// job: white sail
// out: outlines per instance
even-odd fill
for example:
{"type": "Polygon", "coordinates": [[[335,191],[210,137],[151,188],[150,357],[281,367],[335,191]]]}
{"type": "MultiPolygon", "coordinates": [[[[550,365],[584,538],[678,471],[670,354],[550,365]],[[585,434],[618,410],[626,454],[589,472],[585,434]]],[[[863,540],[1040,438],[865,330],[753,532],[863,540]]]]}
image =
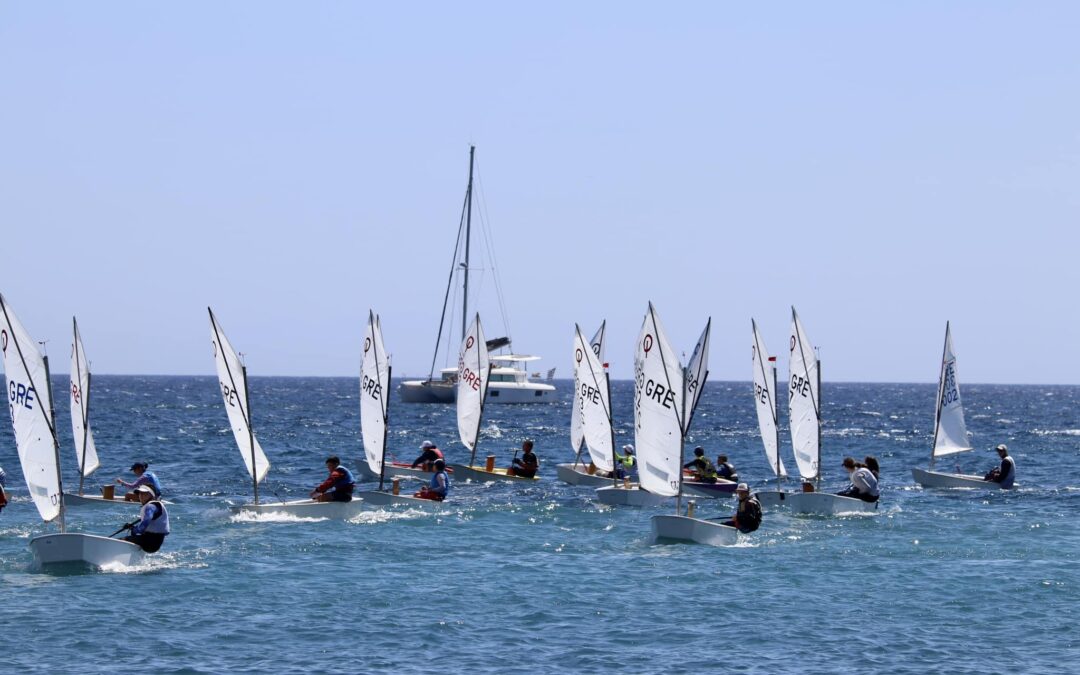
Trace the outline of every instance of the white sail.
{"type": "Polygon", "coordinates": [[[580,328],[575,326],[575,360],[580,352],[583,358],[579,366],[579,383],[577,395],[582,405],[583,429],[584,437],[592,463],[602,470],[609,472],[614,470],[612,437],[611,414],[607,376],[602,363],[590,344],[586,342],[580,328]]]}
{"type": "Polygon", "coordinates": [[[686,419],[684,425],[684,433],[688,431],[695,411],[700,399],[708,374],[708,359],[711,325],[711,317],[698,341],[685,369],[684,388],[684,396],[686,412],[686,419]]]}
{"type": "Polygon", "coordinates": [[[471,451],[475,449],[479,433],[490,368],[489,355],[478,313],[468,329],[460,349],[459,357],[456,407],[459,436],[465,447],[471,451]]]}
{"type": "Polygon", "coordinates": [[[756,323],[752,320],[753,343],[752,348],[753,377],[755,404],[760,431],[767,460],[773,472],[782,477],[788,476],[779,454],[778,441],[778,426],[777,409],[774,388],[775,381],[773,359],[769,354],[757,330],[756,323]]]}
{"type": "Polygon", "coordinates": [[[42,518],[47,522],[60,516],[62,487],[60,481],[51,398],[44,359],[35,342],[23,327],[1,294],[0,306],[3,316],[0,325],[0,347],[2,351],[9,407],[20,462],[30,495],[42,518]]]}
{"type": "Polygon", "coordinates": [[[69,393],[71,417],[78,468],[83,476],[88,476],[99,467],[99,461],[89,420],[90,373],[77,323],[73,318],[73,329],[74,333],[72,350],[69,393]]]}
{"type": "Polygon", "coordinates": [[[360,411],[363,443],[368,466],[376,475],[381,475],[385,445],[388,408],[388,393],[390,389],[390,368],[382,337],[381,323],[378,317],[369,310],[369,318],[363,343],[361,378],[360,411]]]}
{"type": "Polygon", "coordinates": [[[635,371],[635,439],[641,486],[649,492],[664,496],[678,495],[681,487],[682,430],[684,394],[684,373],[650,302],[636,345],[634,365],[635,371]]]}
{"type": "Polygon", "coordinates": [[[973,450],[968,441],[956,370],[956,357],[952,347],[950,326],[947,322],[944,349],[940,375],[937,403],[935,437],[933,456],[938,457],[973,450]]]}
{"type": "Polygon", "coordinates": [[[793,449],[800,474],[803,478],[812,479],[819,476],[820,444],[820,429],[819,364],[813,347],[809,341],[794,308],[792,308],[792,326],[790,342],[789,381],[789,417],[793,449]]]}
{"type": "MultiPolygon", "coordinates": [[[[575,335],[573,368],[574,376],[574,396],[572,404],[571,431],[571,444],[574,451],[579,453],[584,439],[584,428],[582,424],[582,394],[579,368],[583,365],[585,357],[584,351],[579,349],[579,339],[575,335]]],[[[604,321],[590,343],[591,349],[601,364],[606,365],[604,358],[604,341],[606,321],[604,321]]]]}
{"type": "Polygon", "coordinates": [[[211,337],[216,367],[224,402],[235,439],[248,472],[257,482],[262,480],[269,469],[270,465],[258,441],[251,432],[250,412],[247,408],[248,399],[243,367],[237,354],[225,335],[212,311],[210,311],[211,337]]]}

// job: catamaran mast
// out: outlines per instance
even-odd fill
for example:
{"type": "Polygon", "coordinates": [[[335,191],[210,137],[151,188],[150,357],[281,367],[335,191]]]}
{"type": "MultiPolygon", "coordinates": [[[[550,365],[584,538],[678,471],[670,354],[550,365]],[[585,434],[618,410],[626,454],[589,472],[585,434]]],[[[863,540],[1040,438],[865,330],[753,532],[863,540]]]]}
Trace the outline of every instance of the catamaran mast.
{"type": "Polygon", "coordinates": [[[59,506],[60,528],[61,533],[66,532],[65,513],[65,506],[63,496],[62,474],[60,468],[59,442],[58,441],[54,424],[55,418],[55,411],[52,396],[52,390],[48,356],[43,356],[46,382],[46,387],[50,398],[49,419],[49,427],[52,435],[54,450],[55,465],[57,477],[58,491],[60,502],[59,506]]]}
{"type": "Polygon", "coordinates": [[[464,340],[467,329],[468,303],[468,286],[470,263],[470,249],[472,202],[473,188],[473,175],[475,146],[470,145],[469,176],[466,199],[466,223],[464,269],[462,324],[461,340],[464,340]]]}

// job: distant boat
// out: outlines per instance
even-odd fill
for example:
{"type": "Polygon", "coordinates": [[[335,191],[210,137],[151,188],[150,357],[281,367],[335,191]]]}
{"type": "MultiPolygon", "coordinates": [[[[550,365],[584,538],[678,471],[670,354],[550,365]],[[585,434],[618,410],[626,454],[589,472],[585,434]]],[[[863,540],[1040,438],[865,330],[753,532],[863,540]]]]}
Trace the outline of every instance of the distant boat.
{"type": "MultiPolygon", "coordinates": [[[[793,306],[790,344],[788,408],[793,450],[800,474],[805,481],[817,483],[820,479],[821,439],[821,364],[793,306]]],[[[878,503],[865,502],[860,499],[815,491],[786,492],[778,491],[757,491],[756,496],[763,508],[785,507],[796,513],[823,515],[863,512],[875,512],[878,503]]]]}
{"type": "MultiPolygon", "coordinates": [[[[459,260],[457,246],[449,276],[431,370],[427,378],[422,380],[407,380],[400,385],[400,393],[403,403],[454,403],[457,390],[457,368],[444,368],[439,371],[439,377],[435,379],[435,366],[445,326],[448,334],[453,330],[446,321],[455,272],[461,270],[462,277],[461,339],[465,341],[466,327],[468,319],[469,282],[472,227],[473,181],[475,147],[470,146],[469,174],[463,216],[459,224],[458,247],[463,248],[463,257],[459,260]]],[[[488,392],[492,403],[539,403],[554,400],[555,386],[529,378],[525,364],[540,360],[538,356],[514,354],[492,356],[497,365],[492,369],[488,392]]],[[[487,341],[487,350],[492,351],[510,346],[511,342],[507,336],[487,341]]],[[[553,379],[554,369],[548,372],[548,380],[553,379]]]]}
{"type": "Polygon", "coordinates": [[[224,403],[236,443],[252,481],[254,502],[233,508],[235,512],[260,514],[281,513],[297,516],[345,519],[352,517],[362,511],[362,500],[355,500],[348,502],[320,502],[310,499],[270,502],[260,501],[259,484],[269,471],[270,464],[254,433],[252,421],[246,369],[223,331],[212,310],[208,308],[214,357],[224,403]]]}
{"type": "Polygon", "coordinates": [[[929,471],[919,468],[912,468],[913,479],[924,487],[941,488],[965,487],[970,488],[1001,489],[1000,483],[984,480],[981,476],[956,473],[937,472],[933,470],[937,458],[974,450],[968,440],[957,376],[956,357],[952,346],[950,325],[947,321],[935,411],[935,425],[929,471]]]}
{"type": "Polygon", "coordinates": [[[60,564],[79,564],[101,567],[108,565],[133,565],[143,560],[146,554],[140,547],[130,542],[97,535],[67,532],[59,452],[47,356],[43,356],[4,298],[0,294],[0,309],[3,315],[0,325],[0,344],[10,397],[9,406],[20,463],[32,500],[44,522],[59,521],[60,533],[32,537],[29,544],[37,568],[60,564]]]}
{"type": "Polygon", "coordinates": [[[556,465],[557,477],[564,482],[575,485],[603,486],[612,484],[614,442],[611,418],[610,387],[604,354],[606,324],[605,320],[589,342],[585,341],[579,326],[575,326],[575,335],[573,348],[574,376],[574,393],[571,412],[571,446],[575,452],[575,461],[571,463],[561,463],[556,465]],[[590,417],[595,419],[591,433],[586,434],[585,411],[587,406],[590,410],[590,417]],[[587,464],[582,461],[582,450],[587,448],[591,462],[587,464]]]}
{"type": "Polygon", "coordinates": [[[758,421],[765,454],[771,469],[779,480],[788,476],[779,452],[779,430],[776,395],[778,391],[777,378],[776,357],[770,356],[756,326],[756,322],[752,318],[752,340],[753,390],[758,421]]]}

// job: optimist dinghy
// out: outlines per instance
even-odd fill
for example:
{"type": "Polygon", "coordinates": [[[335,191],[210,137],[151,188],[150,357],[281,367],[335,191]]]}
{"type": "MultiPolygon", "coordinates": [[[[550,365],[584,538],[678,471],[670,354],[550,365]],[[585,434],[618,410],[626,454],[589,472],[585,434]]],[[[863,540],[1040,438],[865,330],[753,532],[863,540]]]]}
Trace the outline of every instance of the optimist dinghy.
{"type": "Polygon", "coordinates": [[[391,365],[384,345],[379,317],[369,310],[369,317],[363,344],[360,402],[361,427],[367,468],[379,476],[379,490],[354,492],[354,500],[359,498],[364,503],[375,507],[398,506],[428,510],[436,510],[441,502],[383,491],[386,466],[385,448],[388,429],[391,370],[391,365]]]}
{"type": "Polygon", "coordinates": [[[468,465],[452,464],[457,481],[490,482],[497,481],[514,482],[523,481],[528,482],[537,481],[537,477],[526,477],[514,475],[504,468],[495,468],[493,456],[489,456],[485,466],[476,466],[475,461],[484,406],[490,372],[490,358],[478,312],[467,330],[459,354],[459,370],[457,380],[456,408],[459,437],[463,445],[472,452],[468,465]]]}
{"type": "Polygon", "coordinates": [[[362,503],[358,500],[347,502],[319,502],[309,499],[273,502],[260,502],[259,484],[265,477],[270,467],[270,463],[254,434],[250,413],[250,405],[246,369],[225,334],[212,311],[209,307],[211,339],[218,378],[225,406],[235,440],[251,479],[255,502],[231,508],[236,513],[273,514],[286,514],[299,517],[345,519],[353,517],[363,510],[362,503]]]}
{"type": "Polygon", "coordinates": [[[33,537],[28,544],[38,568],[56,564],[80,564],[98,567],[109,565],[132,565],[142,560],[146,554],[139,546],[126,541],[88,534],[67,532],[56,428],[47,357],[43,356],[4,298],[0,294],[0,309],[3,315],[0,325],[0,345],[10,398],[10,409],[20,463],[32,501],[45,522],[59,521],[60,533],[33,537]]]}
{"type": "Polygon", "coordinates": [[[607,394],[607,405],[610,405],[610,387],[607,383],[607,373],[603,372],[605,387],[602,393],[591,381],[591,376],[586,373],[587,360],[586,355],[590,351],[599,362],[606,367],[604,356],[605,320],[586,348],[581,347],[582,340],[576,334],[574,348],[574,396],[571,415],[571,445],[575,452],[575,462],[556,464],[557,479],[572,485],[603,486],[612,485],[611,469],[603,468],[609,463],[610,453],[603,452],[601,440],[600,445],[590,444],[588,439],[604,435],[598,429],[593,436],[587,435],[584,420],[584,411],[587,401],[595,406],[597,397],[607,394]],[[591,464],[582,463],[582,449],[588,449],[591,464]],[[598,473],[598,470],[609,474],[598,473]]]}
{"type": "Polygon", "coordinates": [[[968,440],[957,376],[956,356],[952,346],[950,325],[947,321],[935,414],[935,428],[929,469],[912,468],[913,479],[925,488],[962,488],[1001,489],[1000,483],[984,480],[982,476],[934,471],[935,460],[942,457],[974,450],[968,440]]]}
{"type": "MultiPolygon", "coordinates": [[[[820,363],[793,306],[790,345],[789,418],[794,456],[801,476],[805,481],[818,481],[820,477],[821,439],[821,374],[820,363]]],[[[755,494],[763,509],[783,507],[800,514],[833,515],[848,513],[874,513],[879,505],[855,498],[819,492],[762,491],[755,494]]],[[[761,369],[759,354],[766,355],[754,325],[755,395],[765,374],[756,372],[761,369]]],[[[773,462],[765,428],[762,424],[763,440],[766,444],[766,453],[773,462]]],[[[783,468],[777,453],[774,466],[779,476],[783,468]]],[[[759,425],[763,414],[759,402],[759,425]]]]}

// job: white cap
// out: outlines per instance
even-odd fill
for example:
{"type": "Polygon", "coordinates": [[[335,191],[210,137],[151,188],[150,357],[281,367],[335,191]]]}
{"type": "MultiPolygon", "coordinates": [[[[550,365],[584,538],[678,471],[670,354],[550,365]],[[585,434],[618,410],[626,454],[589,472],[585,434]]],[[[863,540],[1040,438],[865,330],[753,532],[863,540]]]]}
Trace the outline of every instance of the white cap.
{"type": "Polygon", "coordinates": [[[623,446],[623,447],[624,452],[631,453],[635,452],[634,451],[634,446],[631,444],[627,444],[623,446]]]}
{"type": "Polygon", "coordinates": [[[424,440],[419,448],[424,450],[431,449],[437,446],[429,440],[424,440]]]}
{"type": "Polygon", "coordinates": [[[739,483],[736,488],[737,493],[738,492],[749,492],[748,485],[745,483],[739,483]]]}
{"type": "Polygon", "coordinates": [[[149,494],[152,496],[157,496],[152,486],[148,484],[144,484],[137,487],[133,492],[138,493],[144,492],[149,494]]]}

